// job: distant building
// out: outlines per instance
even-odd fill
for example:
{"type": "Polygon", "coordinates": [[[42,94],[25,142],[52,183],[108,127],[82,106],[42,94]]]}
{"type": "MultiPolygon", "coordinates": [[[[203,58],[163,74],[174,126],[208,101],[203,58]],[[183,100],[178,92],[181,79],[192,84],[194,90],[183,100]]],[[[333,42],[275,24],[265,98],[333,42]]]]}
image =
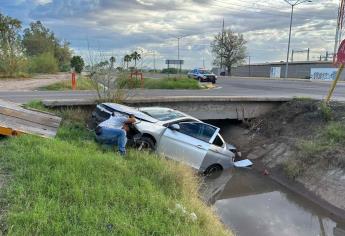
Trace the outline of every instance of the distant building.
{"type": "MultiPolygon", "coordinates": [[[[326,61],[303,61],[299,62],[293,62],[289,63],[288,72],[288,78],[314,79],[325,80],[330,80],[334,79],[336,75],[337,67],[332,64],[332,62],[326,61]]],[[[247,77],[262,77],[285,78],[285,74],[286,62],[274,62],[272,63],[264,63],[247,65],[243,65],[232,68],[232,76],[247,77]]],[[[345,80],[345,75],[342,75],[342,80],[345,80]]]]}
{"type": "MultiPolygon", "coordinates": [[[[293,62],[289,63],[288,78],[312,79],[323,80],[331,80],[335,78],[336,74],[338,68],[328,61],[302,61],[300,62],[293,62]]],[[[262,77],[281,78],[285,78],[285,72],[286,62],[273,62],[271,63],[262,63],[246,65],[242,65],[232,68],[232,76],[245,77],[262,77]]],[[[213,68],[211,71],[218,75],[220,74],[219,68],[213,68]]],[[[345,72],[340,79],[345,80],[345,72]]]]}

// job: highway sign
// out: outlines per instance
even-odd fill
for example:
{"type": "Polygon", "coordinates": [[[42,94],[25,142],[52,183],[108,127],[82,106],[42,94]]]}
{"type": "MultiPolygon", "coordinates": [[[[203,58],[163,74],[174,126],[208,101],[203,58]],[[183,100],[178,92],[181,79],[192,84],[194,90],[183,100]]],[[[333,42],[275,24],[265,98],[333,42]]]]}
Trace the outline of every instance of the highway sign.
{"type": "Polygon", "coordinates": [[[169,65],[183,65],[184,64],[184,60],[166,60],[166,64],[169,65]]]}

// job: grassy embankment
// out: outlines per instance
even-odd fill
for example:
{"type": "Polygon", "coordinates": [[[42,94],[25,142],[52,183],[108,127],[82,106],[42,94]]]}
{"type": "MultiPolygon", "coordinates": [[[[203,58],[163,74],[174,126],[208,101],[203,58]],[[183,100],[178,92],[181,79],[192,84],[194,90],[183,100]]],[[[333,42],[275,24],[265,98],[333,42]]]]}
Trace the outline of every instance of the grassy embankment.
{"type": "MultiPolygon", "coordinates": [[[[144,88],[147,89],[202,89],[198,81],[184,77],[180,78],[176,78],[172,77],[173,78],[164,78],[160,79],[144,78],[144,88]]],[[[56,91],[67,90],[71,90],[71,81],[63,81],[44,87],[42,87],[41,90],[52,90],[56,91]]],[[[82,78],[77,80],[77,90],[93,90],[95,85],[90,79],[86,77],[82,77],[82,78]]],[[[135,80],[133,80],[128,82],[128,86],[131,88],[141,88],[141,82],[139,79],[135,80]]]]}
{"type": "Polygon", "coordinates": [[[324,105],[322,102],[318,102],[305,100],[296,100],[295,103],[305,103],[310,107],[304,111],[305,115],[305,122],[315,123],[315,125],[311,126],[310,135],[307,137],[299,138],[296,145],[295,155],[283,164],[286,174],[292,178],[296,178],[303,174],[309,167],[317,165],[326,168],[345,168],[345,125],[344,121],[345,115],[345,106],[342,104],[335,103],[329,106],[324,105]]]}
{"type": "MultiPolygon", "coordinates": [[[[60,82],[59,82],[49,85],[39,88],[39,90],[59,91],[72,90],[72,87],[71,80],[65,80],[60,82]]],[[[77,90],[92,90],[95,88],[95,84],[92,81],[92,80],[87,77],[83,76],[78,76],[77,83],[77,90]]]]}
{"type": "MultiPolygon", "coordinates": [[[[232,233],[227,232],[213,213],[198,197],[198,180],[189,168],[148,153],[138,152],[131,149],[125,158],[116,155],[113,150],[105,150],[94,142],[93,135],[85,127],[85,114],[81,111],[66,110],[57,113],[64,118],[63,123],[55,139],[46,139],[26,135],[16,138],[4,139],[0,141],[0,165],[1,177],[5,174],[9,176],[3,189],[1,199],[1,208],[7,212],[0,223],[3,233],[14,235],[109,235],[227,235],[232,233]],[[186,212],[176,207],[177,203],[185,207],[186,212]],[[191,216],[192,211],[198,218],[194,221],[191,216]]],[[[33,103],[33,108],[40,108],[40,103],[33,103]]]]}

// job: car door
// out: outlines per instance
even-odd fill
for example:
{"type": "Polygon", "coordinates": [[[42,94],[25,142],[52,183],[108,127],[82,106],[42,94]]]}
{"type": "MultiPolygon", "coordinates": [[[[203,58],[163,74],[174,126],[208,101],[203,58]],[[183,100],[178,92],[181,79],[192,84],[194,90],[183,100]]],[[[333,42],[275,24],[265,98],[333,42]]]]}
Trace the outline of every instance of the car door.
{"type": "Polygon", "coordinates": [[[209,149],[211,144],[215,138],[219,131],[219,128],[204,123],[198,122],[179,122],[180,130],[173,130],[169,128],[166,129],[161,137],[158,147],[158,152],[162,153],[170,158],[175,160],[184,162],[188,164],[194,168],[199,170],[202,163],[209,149]]]}

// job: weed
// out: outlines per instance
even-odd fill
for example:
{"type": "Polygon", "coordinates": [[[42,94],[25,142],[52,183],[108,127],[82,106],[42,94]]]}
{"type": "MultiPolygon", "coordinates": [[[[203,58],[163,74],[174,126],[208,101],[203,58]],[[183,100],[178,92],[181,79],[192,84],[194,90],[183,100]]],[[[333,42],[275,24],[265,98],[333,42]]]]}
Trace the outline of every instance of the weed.
{"type": "MultiPolygon", "coordinates": [[[[201,89],[201,87],[197,81],[192,79],[182,77],[182,78],[173,77],[171,78],[154,79],[150,78],[145,78],[143,83],[139,78],[128,79],[128,76],[120,76],[117,80],[117,87],[120,89],[134,89],[142,87],[146,89],[201,89]]],[[[63,81],[50,85],[40,88],[42,90],[70,90],[72,89],[70,81],[63,81]]],[[[77,80],[77,90],[94,90],[95,86],[92,80],[88,78],[84,77],[77,80]]]]}
{"type": "Polygon", "coordinates": [[[323,118],[326,122],[331,121],[333,117],[333,113],[331,107],[324,103],[322,103],[321,102],[320,107],[321,114],[323,118]]]}
{"type": "Polygon", "coordinates": [[[332,122],[325,127],[323,133],[323,138],[327,141],[332,144],[337,144],[337,143],[341,144],[345,142],[345,124],[341,122],[332,122]]]}
{"type": "MultiPolygon", "coordinates": [[[[70,80],[65,80],[67,81],[63,81],[56,83],[43,87],[40,88],[40,90],[50,90],[57,91],[70,90],[72,89],[72,85],[70,80]]],[[[77,87],[76,85],[77,90],[93,90],[95,87],[91,79],[87,77],[81,76],[77,79],[77,87]]]]}
{"type": "Polygon", "coordinates": [[[313,101],[313,99],[309,97],[299,96],[297,96],[293,98],[293,101],[296,102],[309,102],[313,101]]]}
{"type": "Polygon", "coordinates": [[[294,179],[298,177],[298,176],[302,174],[305,169],[305,168],[302,162],[298,160],[290,159],[283,163],[283,167],[284,171],[289,178],[294,179]]]}

